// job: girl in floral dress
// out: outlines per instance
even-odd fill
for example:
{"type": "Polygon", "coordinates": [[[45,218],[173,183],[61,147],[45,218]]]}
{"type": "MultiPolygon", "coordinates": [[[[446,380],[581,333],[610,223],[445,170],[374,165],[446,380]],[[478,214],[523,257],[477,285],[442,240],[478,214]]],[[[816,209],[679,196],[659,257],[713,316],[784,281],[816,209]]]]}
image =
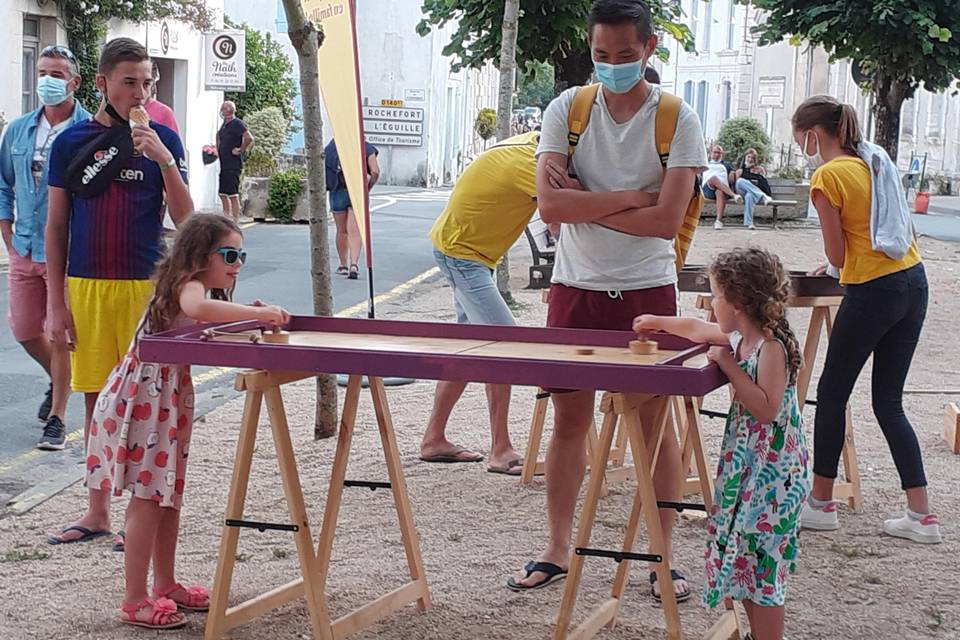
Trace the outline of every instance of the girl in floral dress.
{"type": "Polygon", "coordinates": [[[196,322],[224,322],[258,320],[280,325],[290,320],[287,312],[277,306],[235,304],[227,301],[224,292],[233,288],[245,258],[240,230],[232,220],[218,215],[193,214],[180,229],[171,253],[157,268],[155,292],[127,355],[111,373],[95,407],[87,449],[86,487],[120,494],[127,489],[132,494],[126,515],[125,564],[126,590],[119,621],[156,630],[182,627],[187,621],[178,610],[207,611],[210,594],[201,586],[183,587],[174,577],[180,509],[193,419],[194,397],[189,366],[141,362],[138,353],[139,337],[196,322]],[[153,598],[147,595],[147,572],[153,560],[153,598]]]}
{"type": "Polygon", "coordinates": [[[779,258],[761,249],[738,249],[719,256],[708,270],[713,298],[712,306],[716,324],[690,318],[639,316],[633,328],[639,332],[662,330],[713,346],[706,356],[720,367],[730,381],[734,391],[720,454],[713,507],[709,515],[704,604],[715,608],[728,598],[744,602],[754,640],[781,640],[783,632],[786,577],[795,570],[798,553],[798,519],[810,487],[808,459],[795,385],[803,361],[798,343],[785,317],[790,285],[779,258]]]}

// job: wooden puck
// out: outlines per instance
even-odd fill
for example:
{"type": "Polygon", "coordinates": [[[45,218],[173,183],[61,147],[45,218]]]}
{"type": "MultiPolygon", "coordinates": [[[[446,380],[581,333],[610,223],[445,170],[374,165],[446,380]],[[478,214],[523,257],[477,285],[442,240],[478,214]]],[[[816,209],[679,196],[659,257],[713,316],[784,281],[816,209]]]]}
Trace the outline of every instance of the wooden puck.
{"type": "Polygon", "coordinates": [[[263,333],[262,339],[264,343],[277,344],[289,344],[289,333],[281,330],[275,330],[263,333]]]}
{"type": "Polygon", "coordinates": [[[658,346],[657,342],[650,340],[634,340],[629,342],[629,349],[632,353],[640,355],[646,355],[656,353],[658,350],[658,346]]]}
{"type": "Polygon", "coordinates": [[[596,351],[592,348],[584,348],[580,347],[582,348],[576,348],[576,354],[579,355],[593,355],[596,351]]]}

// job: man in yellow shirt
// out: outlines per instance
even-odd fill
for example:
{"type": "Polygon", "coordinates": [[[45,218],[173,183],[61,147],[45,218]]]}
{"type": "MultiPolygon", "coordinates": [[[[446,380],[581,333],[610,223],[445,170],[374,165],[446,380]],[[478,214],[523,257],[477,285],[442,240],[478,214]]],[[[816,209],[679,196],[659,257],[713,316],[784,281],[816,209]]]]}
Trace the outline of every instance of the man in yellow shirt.
{"type": "MultiPolygon", "coordinates": [[[[454,292],[454,303],[459,323],[498,325],[516,325],[513,314],[500,295],[494,277],[495,266],[523,232],[536,208],[535,153],[539,143],[539,132],[529,132],[507,139],[485,151],[469,165],[455,186],[447,206],[430,231],[436,262],[454,292]]],[[[428,462],[479,462],[484,456],[447,441],[445,433],[448,418],[467,385],[463,382],[441,381],[437,386],[433,409],[421,445],[421,459],[428,462]]],[[[509,435],[507,422],[510,397],[510,386],[487,384],[487,390],[492,438],[487,470],[508,475],[521,475],[522,459],[513,448],[509,435]]]]}

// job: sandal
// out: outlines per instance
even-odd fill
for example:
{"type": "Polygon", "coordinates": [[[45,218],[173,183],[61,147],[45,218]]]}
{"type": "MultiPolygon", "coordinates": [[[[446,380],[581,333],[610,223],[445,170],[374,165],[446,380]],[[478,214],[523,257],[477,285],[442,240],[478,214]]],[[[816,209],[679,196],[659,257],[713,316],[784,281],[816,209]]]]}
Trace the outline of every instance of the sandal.
{"type": "Polygon", "coordinates": [[[349,269],[345,266],[341,265],[337,267],[336,272],[337,275],[346,275],[349,273],[349,269]]]}
{"type": "Polygon", "coordinates": [[[567,577],[568,571],[553,563],[545,562],[538,562],[530,561],[524,568],[527,579],[533,572],[540,572],[546,574],[546,577],[540,581],[532,585],[526,585],[516,582],[514,578],[510,577],[505,585],[513,591],[518,592],[536,590],[546,587],[556,581],[563,579],[567,577]]]}
{"type": "Polygon", "coordinates": [[[179,583],[175,583],[162,589],[154,589],[155,596],[159,599],[169,599],[176,603],[179,610],[191,612],[204,612],[208,611],[210,602],[210,593],[206,588],[200,585],[193,585],[188,588],[179,583]],[[181,590],[185,595],[180,598],[172,598],[172,594],[176,593],[181,590]]]}
{"type": "Polygon", "coordinates": [[[119,621],[124,624],[157,630],[176,629],[186,625],[186,619],[177,609],[177,604],[172,600],[165,598],[151,599],[147,598],[135,603],[122,602],[119,621]],[[149,620],[140,620],[137,615],[147,607],[151,608],[149,620]]]}
{"type": "Polygon", "coordinates": [[[359,271],[357,264],[350,264],[348,279],[354,280],[358,279],[359,271]]]}
{"type": "MultiPolygon", "coordinates": [[[[661,602],[661,596],[656,593],[653,586],[657,583],[657,575],[655,571],[651,571],[649,575],[649,580],[651,587],[651,594],[657,602],[661,602]]],[[[684,591],[677,593],[675,597],[678,604],[687,600],[692,596],[692,592],[688,586],[684,591]]],[[[678,571],[674,569],[671,569],[671,577],[672,581],[676,581],[680,580],[686,582],[686,578],[678,571]]]]}

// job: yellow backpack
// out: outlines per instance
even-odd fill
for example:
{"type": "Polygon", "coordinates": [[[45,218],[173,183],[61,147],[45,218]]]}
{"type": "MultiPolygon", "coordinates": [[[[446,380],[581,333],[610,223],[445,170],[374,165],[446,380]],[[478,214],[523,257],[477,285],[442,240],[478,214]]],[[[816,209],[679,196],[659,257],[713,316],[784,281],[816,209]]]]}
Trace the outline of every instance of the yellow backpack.
{"type": "MultiPolygon", "coordinates": [[[[655,123],[655,140],[662,167],[666,171],[668,158],[682,103],[679,97],[662,92],[657,109],[655,123]]],[[[571,159],[581,137],[587,126],[600,87],[598,83],[579,88],[574,97],[568,116],[568,159],[571,159]]],[[[703,201],[699,175],[695,181],[694,190],[687,207],[682,225],[674,242],[677,272],[683,267],[699,222],[703,201]]]]}

